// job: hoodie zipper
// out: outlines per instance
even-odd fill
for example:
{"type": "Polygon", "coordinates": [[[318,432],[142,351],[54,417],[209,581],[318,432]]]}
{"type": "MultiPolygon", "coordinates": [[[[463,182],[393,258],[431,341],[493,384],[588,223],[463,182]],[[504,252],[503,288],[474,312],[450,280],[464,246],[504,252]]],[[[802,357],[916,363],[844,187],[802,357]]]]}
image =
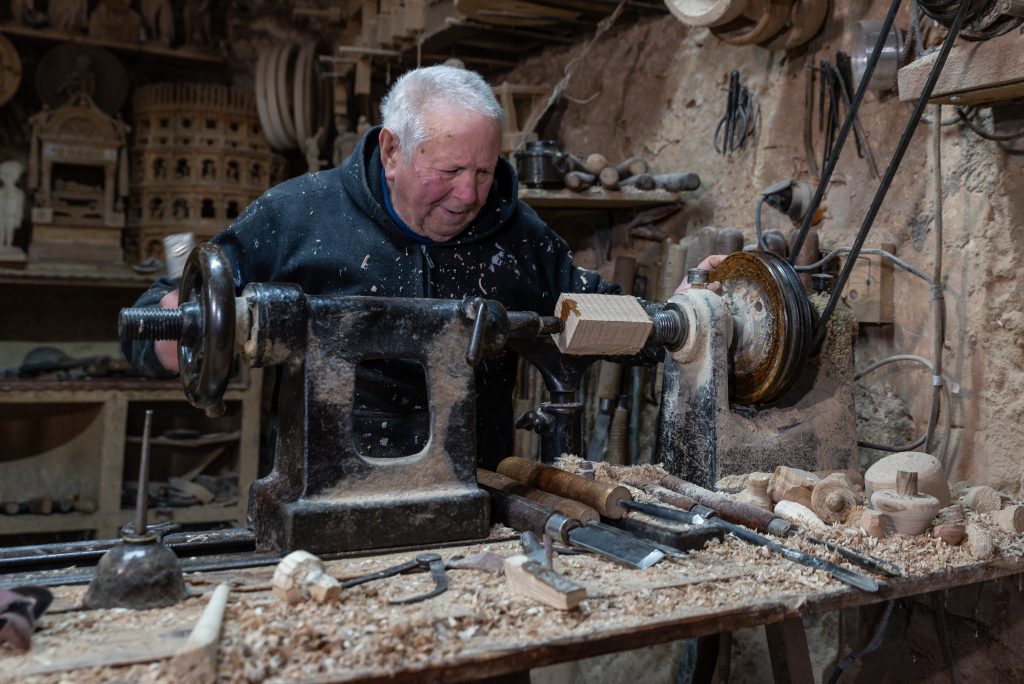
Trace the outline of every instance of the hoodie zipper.
{"type": "Polygon", "coordinates": [[[431,287],[431,269],[435,266],[429,254],[427,245],[421,243],[420,248],[423,259],[423,263],[421,267],[422,276],[422,281],[421,298],[432,298],[431,287]]]}

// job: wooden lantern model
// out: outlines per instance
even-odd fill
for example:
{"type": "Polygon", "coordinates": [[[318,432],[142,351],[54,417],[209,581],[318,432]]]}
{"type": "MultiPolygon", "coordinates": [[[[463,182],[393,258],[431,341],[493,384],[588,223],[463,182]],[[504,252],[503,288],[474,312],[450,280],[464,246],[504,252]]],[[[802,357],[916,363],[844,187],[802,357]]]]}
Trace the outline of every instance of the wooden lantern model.
{"type": "Polygon", "coordinates": [[[34,261],[61,261],[103,263],[122,263],[121,233],[125,223],[123,200],[128,191],[126,144],[128,128],[123,122],[107,115],[98,108],[85,91],[72,94],[66,103],[54,109],[44,109],[31,117],[31,143],[27,187],[35,193],[32,214],[33,229],[28,258],[34,261]]]}

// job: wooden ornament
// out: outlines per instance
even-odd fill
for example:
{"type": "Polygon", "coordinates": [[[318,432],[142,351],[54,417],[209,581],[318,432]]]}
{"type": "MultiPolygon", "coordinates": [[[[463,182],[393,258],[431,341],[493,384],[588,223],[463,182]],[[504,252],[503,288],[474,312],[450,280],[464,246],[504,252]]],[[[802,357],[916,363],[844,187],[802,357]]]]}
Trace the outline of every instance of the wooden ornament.
{"type": "Polygon", "coordinates": [[[811,497],[811,509],[826,523],[839,523],[844,522],[849,512],[857,503],[857,497],[847,476],[842,473],[835,473],[826,477],[813,486],[811,497]]]}
{"type": "Polygon", "coordinates": [[[980,560],[988,559],[994,555],[994,547],[990,537],[982,528],[975,524],[966,524],[967,548],[973,557],[980,560]]]}
{"type": "Polygon", "coordinates": [[[936,525],[963,525],[965,522],[965,516],[962,504],[957,503],[945,507],[939,510],[936,515],[934,521],[936,525]]]}
{"type": "Polygon", "coordinates": [[[961,500],[963,504],[975,512],[986,513],[1000,510],[1002,502],[999,493],[991,487],[984,485],[969,488],[963,496],[961,500]]]}
{"type": "Polygon", "coordinates": [[[635,296],[620,295],[584,294],[563,293],[558,298],[554,313],[563,321],[563,331],[552,336],[560,352],[571,355],[628,355],[637,353],[644,346],[653,326],[651,320],[635,296]]]}
{"type": "Polygon", "coordinates": [[[932,537],[940,539],[950,546],[958,546],[963,542],[966,533],[965,526],[961,524],[943,524],[935,526],[932,530],[932,537]]]}
{"type": "Polygon", "coordinates": [[[849,480],[851,488],[856,489],[857,487],[864,488],[864,475],[857,469],[850,468],[845,470],[833,470],[817,471],[817,474],[823,479],[832,475],[840,474],[844,476],[849,480]]]}
{"type": "Polygon", "coordinates": [[[1009,532],[1017,534],[1024,532],[1024,506],[1018,505],[1012,505],[1001,510],[992,512],[992,518],[1000,528],[1009,532]]]}
{"type": "Polygon", "coordinates": [[[877,510],[868,508],[863,510],[860,516],[859,525],[867,534],[875,538],[881,539],[887,536],[887,530],[891,525],[886,516],[877,510]]]}
{"type": "Polygon", "coordinates": [[[745,489],[736,496],[737,500],[746,503],[750,504],[767,511],[773,511],[773,503],[771,497],[768,492],[768,487],[770,480],[770,476],[766,473],[751,473],[747,479],[745,489]]]}
{"type": "Polygon", "coordinates": [[[294,604],[304,600],[312,599],[318,603],[324,603],[335,600],[340,596],[341,587],[337,580],[325,573],[324,565],[320,558],[305,551],[299,550],[288,555],[277,565],[272,580],[272,587],[274,595],[290,604],[294,604]]]}
{"type": "Polygon", "coordinates": [[[918,491],[936,497],[942,506],[949,506],[951,499],[950,488],[941,464],[934,456],[920,452],[900,452],[881,459],[869,468],[864,475],[866,498],[870,501],[874,493],[878,491],[896,489],[896,474],[899,470],[918,473],[918,491]]]}
{"type": "Polygon", "coordinates": [[[926,531],[940,507],[937,497],[918,493],[918,472],[897,471],[897,488],[895,492],[888,490],[876,491],[873,495],[871,501],[873,507],[886,515],[891,521],[895,531],[902,534],[919,535],[926,531]]]}
{"type": "Polygon", "coordinates": [[[795,501],[784,500],[779,502],[775,505],[774,512],[781,517],[809,531],[824,531],[828,527],[815,514],[811,509],[795,501]]]}
{"type": "Polygon", "coordinates": [[[814,486],[821,480],[817,475],[808,471],[779,465],[775,470],[772,494],[773,501],[777,503],[781,501],[791,501],[799,503],[808,508],[812,508],[811,496],[814,486]]]}

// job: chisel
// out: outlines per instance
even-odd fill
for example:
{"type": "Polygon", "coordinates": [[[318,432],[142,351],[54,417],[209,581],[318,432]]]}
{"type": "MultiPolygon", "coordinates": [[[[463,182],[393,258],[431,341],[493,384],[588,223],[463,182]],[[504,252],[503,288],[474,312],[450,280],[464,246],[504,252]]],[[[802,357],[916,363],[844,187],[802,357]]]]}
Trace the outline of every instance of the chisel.
{"type": "Polygon", "coordinates": [[[583,525],[551,508],[519,496],[505,493],[481,484],[491,497],[493,519],[520,531],[530,531],[539,536],[546,534],[553,539],[576,548],[586,549],[611,560],[639,569],[645,569],[652,566],[664,557],[664,552],[628,534],[594,523],[583,525]]]}
{"type": "Polygon", "coordinates": [[[789,560],[826,572],[834,578],[867,592],[876,592],[880,587],[874,579],[847,569],[807,553],[787,547],[767,537],[720,519],[706,520],[701,516],[690,512],[658,505],[624,500],[623,505],[632,510],[637,510],[650,515],[689,524],[703,524],[720,526],[743,541],[771,549],[789,560]]]}

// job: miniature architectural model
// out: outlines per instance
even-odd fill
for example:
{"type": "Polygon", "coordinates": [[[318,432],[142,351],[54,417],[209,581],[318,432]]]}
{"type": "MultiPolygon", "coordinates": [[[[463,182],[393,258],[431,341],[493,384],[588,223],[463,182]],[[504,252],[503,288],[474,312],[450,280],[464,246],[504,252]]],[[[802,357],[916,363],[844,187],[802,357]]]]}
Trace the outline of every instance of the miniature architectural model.
{"type": "Polygon", "coordinates": [[[207,239],[225,227],[251,202],[272,184],[282,179],[283,159],[272,154],[259,125],[254,99],[251,93],[211,84],[176,83],[147,85],[139,88],[134,97],[135,131],[132,155],[132,197],[130,203],[128,241],[131,260],[141,260],[151,256],[162,258],[162,240],[167,234],[193,232],[199,240],[207,239]]]}
{"type": "Polygon", "coordinates": [[[126,141],[128,128],[124,123],[103,113],[84,91],[79,91],[64,105],[52,110],[44,108],[30,119],[31,133],[28,186],[35,194],[32,212],[33,234],[29,252],[30,259],[46,261],[78,261],[110,263],[122,262],[121,231],[125,224],[123,198],[127,193],[126,141]]]}

